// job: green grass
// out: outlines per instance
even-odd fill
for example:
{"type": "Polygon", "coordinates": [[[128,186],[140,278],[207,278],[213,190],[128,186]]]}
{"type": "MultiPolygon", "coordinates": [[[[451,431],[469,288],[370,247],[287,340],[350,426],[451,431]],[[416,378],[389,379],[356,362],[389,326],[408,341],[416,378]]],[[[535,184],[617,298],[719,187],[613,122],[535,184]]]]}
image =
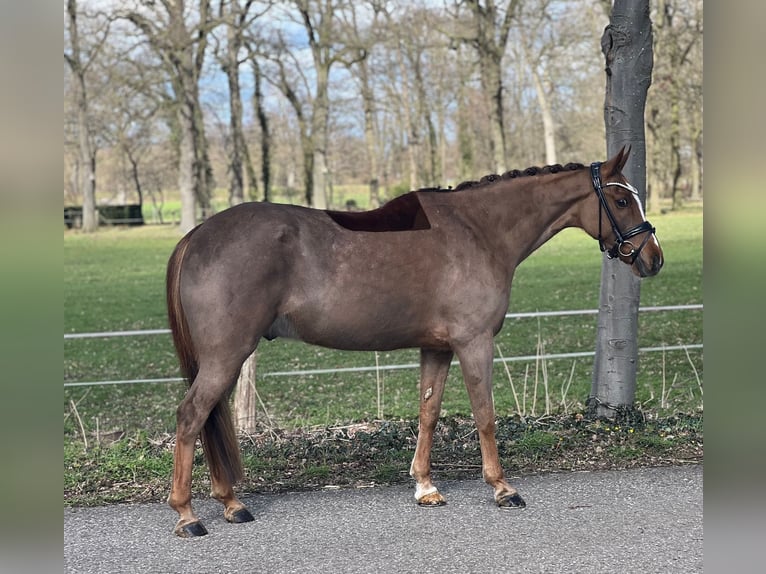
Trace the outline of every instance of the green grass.
{"type": "MultiPolygon", "coordinates": [[[[177,230],[169,226],[105,230],[90,236],[67,231],[64,238],[65,332],[76,332],[165,328],[164,277],[165,263],[178,237],[177,230]]],[[[258,390],[272,419],[285,428],[304,427],[377,417],[377,389],[375,373],[346,373],[284,377],[264,377],[265,372],[375,365],[375,354],[334,351],[285,340],[261,343],[258,360],[258,390]]],[[[509,311],[584,309],[597,307],[601,259],[595,242],[578,230],[565,230],[518,267],[509,311]]],[[[175,409],[186,388],[183,383],[65,388],[65,432],[71,439],[83,433],[78,417],[87,432],[119,430],[128,433],[140,429],[152,433],[173,432],[175,409]]],[[[64,381],[123,380],[179,376],[170,336],[143,336],[126,338],[65,340],[64,347],[64,381]]],[[[702,303],[702,214],[683,213],[653,216],[666,256],[666,266],[657,277],[642,282],[642,305],[702,303]]],[[[694,350],[640,355],[637,402],[645,408],[667,411],[696,409],[701,403],[702,351],[694,350]]],[[[536,354],[539,339],[546,354],[593,349],[596,316],[508,320],[495,341],[505,357],[536,354]]],[[[495,367],[495,400],[499,416],[517,412],[511,381],[527,414],[542,415],[546,406],[541,363],[508,363],[511,380],[501,364],[495,367]],[[533,393],[537,375],[537,396],[533,393]]],[[[546,361],[547,390],[552,412],[581,410],[590,389],[591,358],[546,361]]],[[[639,343],[642,347],[702,343],[702,313],[698,311],[641,313],[639,343]]],[[[414,418],[417,414],[417,370],[382,371],[384,418],[414,418]]],[[[458,368],[453,366],[445,395],[443,415],[469,415],[470,409],[458,368]]],[[[380,353],[379,364],[417,363],[417,350],[380,353]]]]}
{"type": "MultiPolygon", "coordinates": [[[[242,440],[241,445],[245,476],[239,487],[244,492],[276,492],[328,486],[369,486],[407,481],[410,461],[415,447],[417,423],[413,421],[384,421],[292,432],[270,429],[242,440]]],[[[555,470],[591,470],[628,468],[638,466],[698,463],[703,459],[701,415],[660,418],[625,418],[622,424],[587,419],[578,414],[574,415],[521,420],[517,417],[498,417],[497,442],[502,464],[515,474],[555,470]]],[[[103,444],[85,449],[74,441],[65,442],[65,504],[88,505],[122,501],[157,501],[165,499],[172,470],[172,436],[151,437],[145,433],[138,432],[111,444],[103,444]]],[[[432,452],[433,474],[436,481],[460,478],[479,478],[481,470],[480,447],[473,422],[470,418],[442,418],[437,426],[432,452]]],[[[211,489],[199,448],[193,469],[193,493],[202,497],[211,489]]]]}

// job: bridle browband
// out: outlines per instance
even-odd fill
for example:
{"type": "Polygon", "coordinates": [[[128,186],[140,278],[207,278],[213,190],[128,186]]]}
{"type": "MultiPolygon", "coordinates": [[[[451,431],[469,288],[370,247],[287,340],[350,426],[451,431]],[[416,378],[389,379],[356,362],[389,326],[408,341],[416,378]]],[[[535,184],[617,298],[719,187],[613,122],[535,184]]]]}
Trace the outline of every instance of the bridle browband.
{"type": "Polygon", "coordinates": [[[606,253],[607,257],[611,259],[620,256],[628,258],[632,265],[653,233],[655,233],[655,228],[646,220],[634,227],[624,232],[620,231],[615,218],[606,200],[603,187],[616,186],[626,189],[635,195],[637,200],[639,200],[637,191],[627,185],[617,182],[602,184],[600,173],[601,162],[593,162],[590,167],[591,178],[594,190],[599,200],[599,225],[598,240],[601,251],[606,253]],[[616,239],[614,245],[608,250],[604,244],[602,233],[602,211],[606,212],[616,239]],[[637,249],[628,239],[646,232],[646,235],[637,249]],[[629,251],[625,251],[623,246],[629,247],[629,251]]]}

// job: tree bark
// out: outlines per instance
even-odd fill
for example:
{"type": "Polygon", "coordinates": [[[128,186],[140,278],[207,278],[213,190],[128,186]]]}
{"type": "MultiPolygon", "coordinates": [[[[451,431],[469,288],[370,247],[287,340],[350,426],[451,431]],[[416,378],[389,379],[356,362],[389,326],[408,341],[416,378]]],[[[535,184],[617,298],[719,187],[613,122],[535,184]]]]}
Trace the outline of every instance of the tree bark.
{"type": "Polygon", "coordinates": [[[81,54],[79,32],[77,21],[77,5],[76,0],[67,0],[67,8],[68,26],[70,45],[70,55],[65,54],[65,58],[74,76],[75,93],[77,112],[77,124],[79,151],[79,162],[80,166],[78,186],[82,195],[82,231],[86,233],[94,232],[98,226],[95,198],[96,184],[96,151],[91,141],[88,113],[88,99],[85,75],[86,70],[81,54]]]}
{"type": "Polygon", "coordinates": [[[702,142],[701,111],[696,110],[692,112],[692,135],[691,139],[692,149],[691,187],[690,198],[693,201],[698,201],[702,199],[702,163],[703,147],[702,142]]]}
{"type": "Polygon", "coordinates": [[[331,67],[336,59],[332,49],[333,41],[332,28],[335,7],[332,2],[327,2],[323,5],[312,6],[310,0],[296,0],[296,4],[302,17],[313,59],[315,79],[315,91],[312,104],[311,125],[311,140],[312,154],[310,188],[308,180],[306,186],[308,205],[318,209],[327,209],[328,167],[327,159],[329,131],[329,76],[331,67]]]}
{"type": "Polygon", "coordinates": [[[420,154],[420,137],[419,137],[410,98],[408,76],[403,55],[405,48],[403,41],[400,39],[399,48],[396,53],[401,79],[401,109],[403,113],[407,138],[406,151],[407,149],[409,181],[409,189],[413,190],[418,188],[418,158],[420,154]]]}
{"type": "MultiPolygon", "coordinates": [[[[601,43],[606,62],[606,91],[604,111],[608,157],[612,156],[624,145],[631,145],[631,155],[623,173],[640,192],[642,203],[645,203],[646,157],[644,114],[647,91],[651,82],[653,63],[652,40],[649,0],[615,0],[609,23],[602,37],[601,43]]],[[[620,409],[632,408],[635,396],[638,348],[638,310],[640,295],[640,283],[629,267],[618,260],[603,258],[596,348],[591,395],[588,404],[590,415],[614,418],[620,409]]]]}
{"type": "Polygon", "coordinates": [[[178,184],[181,203],[181,208],[179,225],[182,233],[186,233],[196,226],[197,220],[197,204],[195,190],[196,171],[195,166],[196,158],[195,147],[194,124],[187,105],[180,103],[177,107],[177,117],[180,131],[178,184]]]}
{"type": "Polygon", "coordinates": [[[364,117],[364,136],[369,164],[369,175],[368,179],[369,193],[369,208],[373,209],[380,206],[380,179],[378,153],[378,133],[375,116],[375,96],[371,83],[368,63],[366,56],[356,64],[359,71],[360,92],[362,97],[364,117]]]}
{"type": "MultiPolygon", "coordinates": [[[[271,198],[271,136],[268,118],[265,110],[264,97],[261,86],[262,80],[262,75],[260,66],[255,56],[252,56],[251,65],[253,73],[254,85],[253,103],[255,114],[258,120],[261,137],[261,166],[262,182],[264,190],[263,195],[263,201],[268,202],[271,198]]],[[[251,164],[248,169],[249,177],[255,180],[254,171],[251,164]]],[[[255,200],[255,196],[251,196],[251,200],[255,200]]]]}
{"type": "Polygon", "coordinates": [[[241,31],[239,27],[239,2],[230,2],[226,25],[226,34],[227,40],[226,49],[222,59],[221,66],[227,77],[229,92],[231,147],[229,155],[229,205],[234,206],[244,202],[244,161],[243,157],[245,152],[244,146],[245,142],[242,124],[242,115],[243,111],[239,78],[239,52],[242,45],[241,31]]]}
{"type": "Polygon", "coordinates": [[[246,359],[241,368],[234,395],[233,411],[233,415],[236,427],[240,432],[253,433],[256,431],[257,423],[257,396],[255,387],[256,375],[256,354],[255,352],[246,359]]]}
{"type": "Polygon", "coordinates": [[[139,174],[139,164],[138,159],[130,149],[128,145],[124,145],[123,148],[125,154],[131,166],[131,174],[138,198],[139,207],[143,205],[143,192],[139,174]]]}
{"type": "Polygon", "coordinates": [[[459,156],[459,180],[466,180],[475,175],[474,160],[474,139],[471,122],[470,113],[470,102],[466,93],[466,85],[468,81],[468,76],[464,70],[470,69],[463,55],[462,50],[458,50],[458,69],[463,77],[459,78],[455,88],[456,92],[457,110],[457,140],[459,156]]]}
{"type": "Polygon", "coordinates": [[[541,114],[545,147],[546,165],[552,165],[557,163],[555,140],[555,122],[548,97],[540,74],[533,64],[532,71],[533,81],[537,97],[541,110],[541,114]]]}

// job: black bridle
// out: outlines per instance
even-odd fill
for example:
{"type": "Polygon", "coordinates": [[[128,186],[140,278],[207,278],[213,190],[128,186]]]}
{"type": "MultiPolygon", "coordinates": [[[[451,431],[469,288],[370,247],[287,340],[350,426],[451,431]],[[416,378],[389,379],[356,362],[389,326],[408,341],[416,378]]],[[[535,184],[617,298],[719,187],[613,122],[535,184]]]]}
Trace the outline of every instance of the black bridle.
{"type": "Polygon", "coordinates": [[[600,174],[601,162],[593,162],[590,167],[593,188],[599,200],[599,225],[598,240],[601,251],[606,253],[607,257],[611,259],[620,256],[628,258],[632,265],[653,233],[655,233],[655,228],[646,220],[624,232],[620,231],[615,218],[606,200],[603,188],[611,185],[622,187],[637,196],[637,191],[628,186],[617,182],[602,184],[600,174]],[[608,250],[604,244],[602,234],[602,211],[606,212],[616,239],[615,244],[608,250]],[[628,239],[645,232],[647,234],[637,249],[628,239]],[[624,247],[629,248],[627,252],[624,247]]]}

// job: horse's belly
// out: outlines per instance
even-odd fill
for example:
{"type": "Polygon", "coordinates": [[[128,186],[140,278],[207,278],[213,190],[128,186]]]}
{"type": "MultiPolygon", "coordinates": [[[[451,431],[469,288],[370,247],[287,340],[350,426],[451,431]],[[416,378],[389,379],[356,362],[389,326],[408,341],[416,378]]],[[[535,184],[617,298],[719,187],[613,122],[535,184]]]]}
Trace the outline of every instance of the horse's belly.
{"type": "Polygon", "coordinates": [[[264,336],[270,340],[279,337],[294,339],[321,346],[340,350],[385,351],[397,349],[419,347],[448,348],[446,330],[435,327],[428,328],[426,322],[409,321],[401,317],[370,314],[355,314],[343,309],[337,309],[322,315],[296,313],[291,315],[280,315],[272,324],[264,336]]]}

